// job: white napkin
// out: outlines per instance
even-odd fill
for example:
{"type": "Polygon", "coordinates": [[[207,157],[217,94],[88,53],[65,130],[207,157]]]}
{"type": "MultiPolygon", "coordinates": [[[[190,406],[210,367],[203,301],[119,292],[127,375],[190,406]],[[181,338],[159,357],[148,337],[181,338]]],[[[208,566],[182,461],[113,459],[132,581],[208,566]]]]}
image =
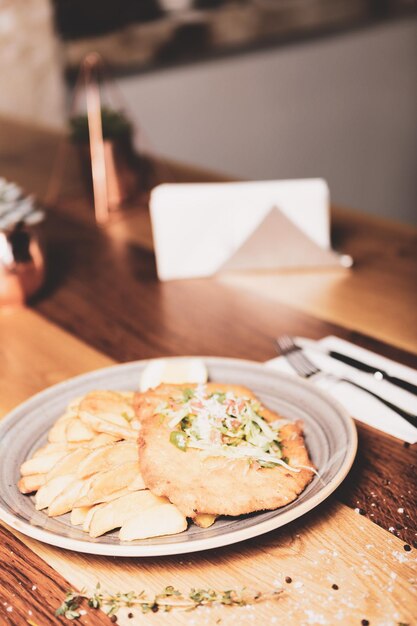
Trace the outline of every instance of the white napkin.
{"type": "Polygon", "coordinates": [[[219,271],[237,254],[237,259],[232,265],[234,269],[259,267],[261,256],[264,266],[278,267],[282,266],[339,265],[340,260],[330,247],[329,189],[325,181],[320,179],[269,181],[226,183],[192,183],[159,185],[151,192],[150,211],[158,277],[163,280],[209,276],[219,271]],[[285,243],[293,254],[279,252],[285,243]],[[265,220],[269,221],[262,230],[265,220]]]}
{"type": "MultiPolygon", "coordinates": [[[[417,397],[410,393],[386,381],[377,381],[373,377],[311,348],[314,344],[328,349],[337,351],[367,363],[383,369],[389,373],[417,385],[417,371],[339,338],[335,336],[328,336],[316,342],[307,339],[297,338],[297,344],[303,347],[307,356],[321,369],[337,376],[345,376],[362,385],[400,407],[417,415],[417,397]]],[[[323,388],[340,402],[349,412],[355,418],[379,430],[411,444],[417,442],[417,429],[380,402],[368,394],[346,383],[329,383],[313,377],[310,381],[323,388]]],[[[266,363],[268,367],[294,374],[294,371],[284,357],[279,357],[266,363]]]]}

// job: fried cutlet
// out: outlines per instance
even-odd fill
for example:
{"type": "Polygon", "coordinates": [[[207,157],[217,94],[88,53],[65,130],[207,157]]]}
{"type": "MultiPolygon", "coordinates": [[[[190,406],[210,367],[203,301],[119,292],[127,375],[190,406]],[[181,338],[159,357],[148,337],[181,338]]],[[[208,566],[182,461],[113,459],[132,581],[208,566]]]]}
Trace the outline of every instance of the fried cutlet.
{"type": "Polygon", "coordinates": [[[145,484],[154,494],[166,497],[179,508],[184,515],[194,518],[198,513],[235,516],[263,510],[272,510],[290,503],[301,493],[313,478],[314,468],[305,445],[301,423],[288,421],[262,406],[250,390],[240,386],[209,383],[199,386],[190,384],[176,385],[162,384],[150,391],[136,394],[134,401],[136,414],[141,423],[139,438],[139,464],[145,484]],[[250,450],[260,451],[253,443],[260,443],[270,452],[241,458],[229,457],[250,450]],[[272,430],[276,435],[273,443],[265,443],[272,430]],[[269,463],[275,456],[281,459],[276,463],[269,463]],[[248,422],[247,414],[253,417],[248,422]],[[201,445],[203,449],[192,447],[201,445]]]}

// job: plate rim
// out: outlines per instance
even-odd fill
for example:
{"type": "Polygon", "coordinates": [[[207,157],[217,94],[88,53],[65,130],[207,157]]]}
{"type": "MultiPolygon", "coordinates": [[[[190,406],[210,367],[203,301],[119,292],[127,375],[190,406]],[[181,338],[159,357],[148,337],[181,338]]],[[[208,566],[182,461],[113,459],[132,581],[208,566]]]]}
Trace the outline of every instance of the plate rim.
{"type": "Polygon", "coordinates": [[[143,359],[114,364],[94,369],[66,379],[48,387],[34,394],[10,411],[0,421],[0,435],[17,416],[40,397],[47,400],[51,394],[59,393],[60,389],[92,375],[145,364],[158,358],[175,359],[200,358],[209,365],[216,362],[241,364],[263,368],[282,380],[296,381],[335,409],[343,419],[348,431],[348,448],[342,465],[332,480],[315,495],[291,509],[269,519],[249,527],[228,532],[216,537],[197,539],[190,544],[185,541],[173,544],[136,545],[129,543],[112,544],[90,542],[58,535],[53,532],[32,525],[19,519],[4,509],[0,502],[0,519],[14,529],[26,536],[57,547],[81,553],[105,556],[134,558],[143,557],[168,556],[183,554],[218,548],[230,545],[256,537],[277,529],[297,519],[316,507],[331,495],[344,480],[352,467],[358,447],[358,436],[354,420],[345,408],[334,398],[307,380],[274,369],[265,362],[246,359],[216,356],[181,355],[143,359]]]}

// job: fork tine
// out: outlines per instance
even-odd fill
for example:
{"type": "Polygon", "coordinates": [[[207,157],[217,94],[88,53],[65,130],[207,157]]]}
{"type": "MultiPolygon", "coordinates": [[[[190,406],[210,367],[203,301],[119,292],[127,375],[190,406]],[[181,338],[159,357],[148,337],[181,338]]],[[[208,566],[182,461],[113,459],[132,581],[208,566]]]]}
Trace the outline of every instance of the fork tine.
{"type": "Polygon", "coordinates": [[[304,366],[310,370],[311,375],[318,373],[320,370],[302,351],[298,351],[297,355],[299,359],[304,365],[304,366]]]}
{"type": "Polygon", "coordinates": [[[308,378],[316,374],[320,371],[304,354],[300,348],[295,343],[292,337],[287,335],[279,336],[276,341],[282,355],[286,357],[289,362],[298,374],[304,378],[308,378]]]}
{"type": "Polygon", "coordinates": [[[286,356],[287,360],[292,367],[292,368],[296,370],[297,373],[302,376],[306,376],[309,374],[309,370],[305,368],[303,363],[299,361],[299,360],[296,355],[296,353],[291,353],[287,355],[286,356]]]}
{"type": "Polygon", "coordinates": [[[297,349],[297,347],[291,337],[287,335],[283,335],[279,337],[278,337],[276,341],[279,348],[281,352],[284,356],[291,352],[292,351],[297,349]]]}
{"type": "Polygon", "coordinates": [[[305,377],[309,377],[315,374],[319,371],[303,354],[300,350],[296,352],[293,352],[287,355],[287,358],[290,363],[299,374],[305,377]]]}

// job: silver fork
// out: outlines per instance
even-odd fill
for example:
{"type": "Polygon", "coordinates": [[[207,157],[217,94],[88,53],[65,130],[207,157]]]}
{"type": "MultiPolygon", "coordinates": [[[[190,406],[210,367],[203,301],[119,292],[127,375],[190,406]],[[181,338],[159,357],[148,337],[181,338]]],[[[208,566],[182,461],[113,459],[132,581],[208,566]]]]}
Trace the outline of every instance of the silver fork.
{"type": "Polygon", "coordinates": [[[417,427],[417,416],[401,408],[363,386],[348,378],[335,376],[320,369],[309,359],[295,343],[293,339],[287,335],[283,335],[276,339],[279,350],[299,376],[307,379],[320,374],[323,379],[333,383],[344,382],[356,387],[372,396],[395,412],[415,427],[417,427]]]}

